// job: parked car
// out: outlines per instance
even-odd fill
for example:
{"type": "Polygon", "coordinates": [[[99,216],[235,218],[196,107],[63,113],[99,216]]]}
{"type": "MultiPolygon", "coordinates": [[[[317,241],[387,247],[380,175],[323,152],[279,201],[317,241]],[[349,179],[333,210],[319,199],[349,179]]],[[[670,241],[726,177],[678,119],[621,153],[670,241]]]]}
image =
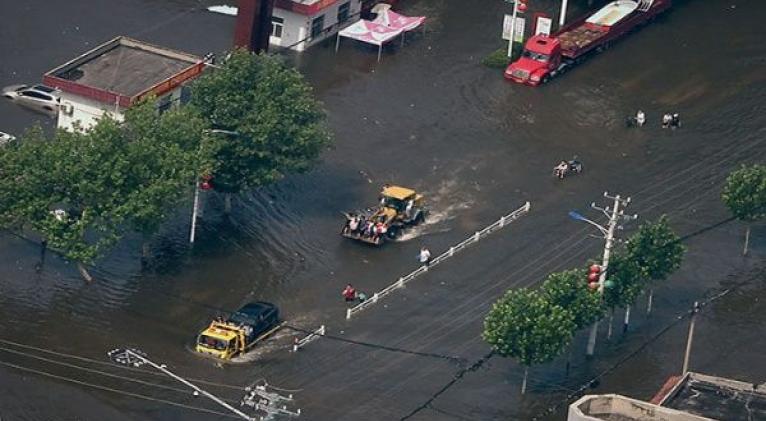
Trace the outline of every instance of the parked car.
{"type": "Polygon", "coordinates": [[[13,85],[3,89],[2,96],[26,107],[53,116],[57,113],[60,102],[60,98],[57,90],[43,85],[35,85],[31,86],[25,85],[13,85]]]}
{"type": "Polygon", "coordinates": [[[13,135],[0,131],[0,146],[3,146],[8,143],[14,140],[16,138],[13,135]]]}

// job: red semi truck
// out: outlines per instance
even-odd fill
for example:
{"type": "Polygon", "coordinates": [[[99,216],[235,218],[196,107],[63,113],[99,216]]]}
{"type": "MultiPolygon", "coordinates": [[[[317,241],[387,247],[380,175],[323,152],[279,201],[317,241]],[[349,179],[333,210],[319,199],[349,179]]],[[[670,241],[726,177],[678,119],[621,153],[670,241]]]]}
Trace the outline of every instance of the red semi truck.
{"type": "Polygon", "coordinates": [[[567,25],[551,36],[535,35],[526,42],[522,56],[507,67],[504,74],[505,78],[515,82],[535,86],[540,85],[561,74],[580,62],[590,53],[603,50],[611,43],[628,32],[646,23],[659,14],[671,7],[672,0],[617,0],[608,4],[595,13],[582,17],[567,25]]]}

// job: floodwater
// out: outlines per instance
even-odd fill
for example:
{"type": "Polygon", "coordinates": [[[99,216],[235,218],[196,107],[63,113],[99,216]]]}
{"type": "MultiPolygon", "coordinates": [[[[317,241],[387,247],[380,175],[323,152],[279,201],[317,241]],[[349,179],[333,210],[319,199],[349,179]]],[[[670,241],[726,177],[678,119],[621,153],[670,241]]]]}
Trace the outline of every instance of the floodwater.
{"type": "MultiPolygon", "coordinates": [[[[506,84],[500,72],[482,67],[479,60],[498,47],[504,2],[401,1],[404,14],[428,16],[427,34],[411,36],[404,47],[387,47],[379,64],[374,50],[345,41],[336,56],[332,43],[291,58],[305,73],[327,108],[336,143],[313,171],[236,198],[232,219],[223,218],[221,197],[206,195],[196,245],[187,245],[190,208],[181,208],[152,244],[153,259],[144,270],[139,265],[140,239],[129,237],[98,263],[97,282],[84,284],[71,264],[49,253],[39,271],[39,245],[9,234],[0,235],[0,417],[4,420],[129,420],[224,419],[223,410],[183,390],[182,385],[149,371],[131,371],[109,365],[105,352],[118,347],[134,347],[236,404],[244,393],[237,389],[261,379],[293,393],[304,420],[398,420],[422,405],[464,366],[448,356],[472,363],[489,351],[480,339],[481,321],[492,302],[508,288],[537,285],[548,272],[574,267],[599,254],[601,243],[588,227],[566,218],[572,208],[598,218],[588,207],[606,191],[633,197],[628,211],[648,220],[667,213],[680,234],[693,233],[729,217],[718,197],[726,173],[740,164],[765,161],[766,54],[760,17],[766,15],[766,5],[756,0],[676,1],[672,11],[550,85],[536,89],[506,84]],[[288,325],[309,331],[326,324],[329,335],[294,354],[287,350],[297,332],[285,329],[244,361],[221,365],[190,352],[195,334],[214,316],[254,299],[278,303],[288,325]],[[379,250],[340,238],[341,212],[372,204],[382,183],[409,185],[427,196],[434,216],[428,225],[379,250]],[[527,201],[532,203],[532,212],[347,322],[339,292],[348,281],[367,293],[379,290],[415,268],[417,251],[423,244],[437,254],[527,201]],[[576,155],[585,163],[585,173],[560,182],[549,176],[555,162],[576,155]],[[666,111],[680,112],[684,127],[675,131],[660,129],[659,118],[666,111]],[[650,122],[642,129],[625,129],[623,119],[640,107],[650,122]]],[[[734,221],[692,237],[683,270],[657,288],[653,314],[647,318],[640,298],[629,333],[624,336],[616,320],[613,340],[599,342],[597,361],[587,362],[580,357],[585,338],[579,334],[572,348],[572,370],[566,378],[563,359],[532,370],[530,393],[518,395],[522,371],[515,363],[495,358],[466,376],[411,419],[530,419],[612,365],[594,392],[616,392],[647,400],[680,367],[686,323],[680,323],[655,340],[654,335],[697,300],[729,285],[746,284],[703,310],[692,363],[693,370],[755,382],[763,382],[763,324],[765,229],[754,226],[749,258],[740,255],[744,227],[734,221]]],[[[133,0],[118,2],[81,1],[2,1],[0,15],[8,18],[0,28],[0,85],[37,81],[46,71],[115,36],[125,35],[202,55],[228,48],[234,20],[202,10],[214,2],[133,0]]],[[[5,102],[0,103],[0,130],[17,134],[41,118],[5,102]]],[[[534,6],[553,11],[556,1],[538,1],[534,6]]],[[[564,419],[561,408],[548,419],[564,419]]]]}

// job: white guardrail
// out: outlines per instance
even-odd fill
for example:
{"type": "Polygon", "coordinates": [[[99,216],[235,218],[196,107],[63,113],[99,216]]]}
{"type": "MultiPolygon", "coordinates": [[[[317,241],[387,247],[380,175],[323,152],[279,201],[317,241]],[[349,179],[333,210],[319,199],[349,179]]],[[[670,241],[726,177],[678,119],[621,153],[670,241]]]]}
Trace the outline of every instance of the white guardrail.
{"type": "Polygon", "coordinates": [[[404,287],[408,282],[425,273],[428,272],[429,268],[438,265],[474,243],[503,228],[528,212],[531,206],[530,202],[526,202],[523,206],[506,215],[503,216],[492,224],[477,232],[456,245],[451,247],[443,253],[431,260],[429,267],[424,265],[403,277],[398,278],[398,280],[385,288],[375,293],[366,300],[353,307],[347,308],[346,313],[346,319],[350,319],[355,314],[375,304],[381,299],[396,289],[404,287]]]}
{"type": "Polygon", "coordinates": [[[314,341],[325,335],[326,331],[325,325],[321,325],[318,329],[301,339],[296,339],[293,345],[291,352],[297,352],[301,348],[309,343],[314,341]]]}

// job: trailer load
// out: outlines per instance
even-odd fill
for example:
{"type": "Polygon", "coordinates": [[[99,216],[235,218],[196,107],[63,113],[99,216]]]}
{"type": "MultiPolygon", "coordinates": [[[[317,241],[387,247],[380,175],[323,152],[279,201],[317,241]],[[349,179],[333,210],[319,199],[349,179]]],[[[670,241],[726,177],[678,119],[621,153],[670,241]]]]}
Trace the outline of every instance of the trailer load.
{"type": "Polygon", "coordinates": [[[593,14],[584,16],[565,26],[551,36],[540,34],[531,37],[527,42],[520,58],[509,65],[506,69],[504,75],[506,79],[532,86],[540,85],[565,72],[590,54],[605,49],[614,41],[636,28],[646,23],[672,6],[672,0],[617,0],[608,4],[593,14]]]}

